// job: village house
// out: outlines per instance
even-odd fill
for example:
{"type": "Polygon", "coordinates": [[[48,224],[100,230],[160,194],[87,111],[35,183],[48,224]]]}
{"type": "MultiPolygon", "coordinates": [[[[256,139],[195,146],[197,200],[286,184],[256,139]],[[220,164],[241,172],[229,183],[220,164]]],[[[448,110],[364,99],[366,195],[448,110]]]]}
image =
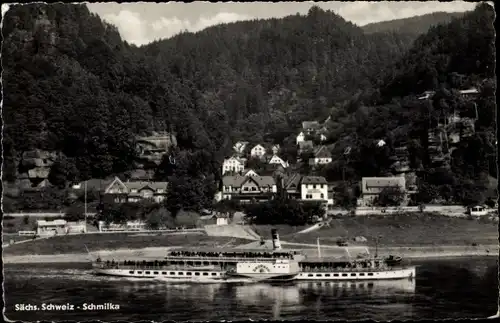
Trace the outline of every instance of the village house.
{"type": "Polygon", "coordinates": [[[309,164],[312,165],[322,165],[327,164],[332,162],[332,156],[330,152],[326,146],[321,146],[314,150],[314,155],[313,157],[309,159],[309,164]]]}
{"type": "Polygon", "coordinates": [[[272,146],[271,149],[273,154],[276,155],[278,154],[280,150],[280,145],[278,144],[276,144],[272,146]]]}
{"type": "Polygon", "coordinates": [[[399,176],[395,177],[362,177],[361,192],[362,194],[360,199],[358,199],[358,206],[372,206],[374,202],[379,196],[382,191],[387,188],[399,188],[406,197],[407,192],[406,187],[406,181],[404,176],[399,176]]]}
{"type": "Polygon", "coordinates": [[[69,222],[63,219],[58,219],[50,221],[42,220],[38,220],[37,223],[36,234],[40,236],[60,235],[64,235],[74,233],[86,233],[87,229],[86,225],[84,221],[76,222],[69,222]]]}
{"type": "Polygon", "coordinates": [[[306,135],[314,135],[320,129],[320,125],[318,121],[303,121],[302,124],[302,129],[306,135]]]}
{"type": "Polygon", "coordinates": [[[166,132],[153,132],[151,136],[140,136],[136,137],[136,148],[139,154],[139,158],[159,164],[163,157],[163,155],[169,152],[171,148],[177,145],[176,137],[172,133],[166,132]]]}
{"type": "Polygon", "coordinates": [[[250,142],[244,141],[237,141],[233,146],[233,150],[238,154],[242,154],[244,153],[246,148],[249,143],[250,142]]]}
{"type": "Polygon", "coordinates": [[[303,141],[298,144],[298,153],[299,155],[305,152],[309,151],[313,151],[314,147],[314,145],[312,141],[308,140],[309,141],[303,141]]]}
{"type": "Polygon", "coordinates": [[[460,93],[462,97],[467,98],[475,98],[479,93],[479,91],[475,88],[471,88],[466,90],[461,90],[460,93]]]}
{"type": "Polygon", "coordinates": [[[233,156],[229,158],[224,160],[222,166],[222,173],[223,175],[229,172],[234,172],[238,173],[243,171],[245,167],[245,160],[241,158],[238,158],[233,156]]]}
{"type": "Polygon", "coordinates": [[[300,200],[302,201],[319,202],[328,210],[332,209],[334,202],[333,195],[329,190],[329,186],[325,178],[320,176],[305,176],[295,173],[288,177],[282,179],[282,186],[287,194],[288,198],[300,200]]]}
{"type": "Polygon", "coordinates": [[[301,132],[297,135],[296,140],[296,144],[299,145],[300,143],[305,141],[305,136],[304,132],[301,132]]]}
{"type": "Polygon", "coordinates": [[[234,176],[224,176],[222,180],[222,198],[225,199],[237,200],[244,204],[252,201],[266,201],[272,198],[277,191],[277,187],[275,181],[272,176],[245,176],[238,175],[234,176]]]}
{"type": "Polygon", "coordinates": [[[328,202],[328,183],[324,177],[316,176],[304,176],[301,180],[300,186],[301,192],[301,200],[308,201],[315,201],[320,202],[324,205],[326,210],[328,202]]]}
{"type": "Polygon", "coordinates": [[[245,169],[247,170],[243,170],[242,174],[244,175],[242,176],[249,176],[247,177],[254,176],[259,176],[254,170],[250,169],[245,169]]]}
{"type": "Polygon", "coordinates": [[[252,148],[250,152],[250,156],[253,157],[261,158],[266,155],[266,148],[259,144],[258,144],[252,148]]]}
{"type": "Polygon", "coordinates": [[[103,193],[106,199],[116,202],[114,203],[133,202],[138,202],[145,199],[148,199],[157,203],[161,202],[166,198],[168,182],[129,181],[123,182],[116,176],[113,181],[105,188],[103,193]]]}
{"type": "Polygon", "coordinates": [[[277,165],[281,165],[283,168],[287,168],[289,166],[288,162],[286,162],[278,156],[276,155],[274,155],[269,157],[267,163],[273,165],[273,164],[277,165]]]}

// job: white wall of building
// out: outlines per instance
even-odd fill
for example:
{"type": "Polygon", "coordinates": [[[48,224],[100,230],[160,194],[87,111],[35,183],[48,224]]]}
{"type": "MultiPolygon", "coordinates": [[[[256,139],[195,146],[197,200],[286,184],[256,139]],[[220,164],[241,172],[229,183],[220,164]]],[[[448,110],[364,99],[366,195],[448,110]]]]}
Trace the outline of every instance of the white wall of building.
{"type": "Polygon", "coordinates": [[[266,154],[266,150],[263,146],[259,145],[257,145],[251,149],[250,155],[253,157],[262,157],[266,154]]]}
{"type": "Polygon", "coordinates": [[[233,157],[224,160],[222,168],[222,174],[226,174],[225,173],[234,171],[235,172],[240,172],[244,170],[244,166],[245,166],[241,161],[233,157]]]}
{"type": "Polygon", "coordinates": [[[325,200],[325,203],[328,199],[328,185],[326,184],[301,184],[301,199],[304,200],[325,200]]]}

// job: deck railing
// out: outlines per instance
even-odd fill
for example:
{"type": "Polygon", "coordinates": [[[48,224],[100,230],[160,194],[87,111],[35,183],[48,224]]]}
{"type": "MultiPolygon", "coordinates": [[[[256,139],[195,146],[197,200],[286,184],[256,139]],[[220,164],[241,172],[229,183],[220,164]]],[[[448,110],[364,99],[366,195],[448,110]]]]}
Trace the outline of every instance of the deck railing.
{"type": "Polygon", "coordinates": [[[210,257],[199,257],[193,256],[195,257],[183,256],[167,256],[164,260],[171,261],[195,261],[199,262],[208,261],[208,262],[213,261],[236,262],[267,262],[279,260],[288,260],[292,261],[295,260],[290,258],[286,258],[268,257],[270,258],[262,257],[253,258],[251,257],[220,257],[216,256],[210,257]]]}

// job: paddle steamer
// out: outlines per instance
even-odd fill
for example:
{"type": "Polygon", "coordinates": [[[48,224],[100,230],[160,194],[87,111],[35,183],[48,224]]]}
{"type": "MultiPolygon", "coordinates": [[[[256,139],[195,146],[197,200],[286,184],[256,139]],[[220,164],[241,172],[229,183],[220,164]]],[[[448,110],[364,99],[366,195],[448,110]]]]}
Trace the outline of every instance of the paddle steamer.
{"type": "Polygon", "coordinates": [[[405,266],[401,264],[401,257],[382,258],[366,256],[354,259],[350,257],[338,258],[308,258],[299,252],[291,250],[281,250],[278,233],[274,229],[272,233],[273,251],[267,251],[259,249],[251,250],[245,249],[226,251],[218,249],[185,249],[166,252],[167,256],[163,259],[152,261],[124,261],[120,262],[96,260],[93,264],[94,272],[99,275],[104,275],[141,278],[155,278],[191,282],[213,282],[234,281],[240,279],[247,279],[253,281],[275,281],[308,280],[324,281],[333,280],[375,280],[413,278],[417,275],[415,266],[405,266]]]}

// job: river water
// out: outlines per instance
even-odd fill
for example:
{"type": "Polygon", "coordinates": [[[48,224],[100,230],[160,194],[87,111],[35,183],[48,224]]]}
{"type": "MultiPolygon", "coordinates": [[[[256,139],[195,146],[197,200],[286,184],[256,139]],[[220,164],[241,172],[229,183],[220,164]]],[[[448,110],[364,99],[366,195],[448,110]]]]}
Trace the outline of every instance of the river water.
{"type": "Polygon", "coordinates": [[[89,264],[60,264],[6,265],[4,269],[6,317],[12,320],[32,321],[39,320],[88,320],[99,319],[105,321],[123,320],[188,321],[268,319],[285,320],[348,320],[371,319],[375,320],[412,319],[482,318],[496,314],[498,306],[498,271],[497,258],[480,258],[454,259],[412,262],[418,265],[416,279],[410,280],[335,283],[331,282],[292,282],[281,284],[258,283],[250,284],[182,284],[140,279],[127,279],[92,276],[89,264]],[[15,310],[23,305],[40,307],[44,304],[69,304],[74,306],[74,310],[15,310]],[[111,303],[120,308],[98,309],[84,310],[84,305],[111,303]]]}

